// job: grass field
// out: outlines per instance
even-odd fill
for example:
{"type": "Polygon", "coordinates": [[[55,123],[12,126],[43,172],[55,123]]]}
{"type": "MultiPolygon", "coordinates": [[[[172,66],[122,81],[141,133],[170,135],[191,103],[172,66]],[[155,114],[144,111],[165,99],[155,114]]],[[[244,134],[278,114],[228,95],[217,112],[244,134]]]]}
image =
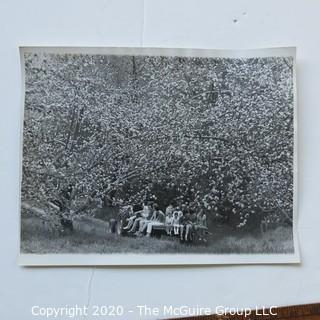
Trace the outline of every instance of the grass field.
{"type": "Polygon", "coordinates": [[[184,253],[195,253],[199,254],[208,253],[293,253],[293,244],[292,229],[288,227],[279,227],[276,229],[268,231],[262,235],[258,234],[255,235],[242,232],[236,232],[221,226],[213,234],[208,240],[206,245],[189,245],[181,243],[176,239],[164,237],[160,239],[152,238],[132,238],[119,236],[115,234],[107,234],[103,237],[75,231],[71,234],[63,235],[63,236],[47,231],[42,224],[31,218],[26,219],[22,219],[21,248],[21,253],[110,253],[165,253],[169,254],[184,253]]]}

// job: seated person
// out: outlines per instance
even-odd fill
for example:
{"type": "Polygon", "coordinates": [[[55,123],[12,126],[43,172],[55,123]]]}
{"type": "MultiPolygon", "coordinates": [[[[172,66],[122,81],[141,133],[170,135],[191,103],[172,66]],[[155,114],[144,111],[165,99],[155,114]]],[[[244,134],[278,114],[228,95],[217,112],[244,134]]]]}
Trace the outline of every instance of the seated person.
{"type": "Polygon", "coordinates": [[[154,209],[152,216],[149,222],[145,225],[143,230],[141,232],[142,234],[145,228],[146,230],[146,234],[149,238],[151,234],[154,226],[164,225],[165,221],[165,215],[159,208],[157,204],[155,204],[153,209],[154,209]]]}
{"type": "Polygon", "coordinates": [[[179,220],[179,224],[180,236],[181,240],[183,240],[184,231],[186,228],[188,222],[188,218],[189,218],[188,214],[185,214],[181,216],[179,220]]]}
{"type": "Polygon", "coordinates": [[[206,229],[207,227],[207,220],[205,212],[203,209],[201,209],[197,216],[197,220],[198,226],[199,226],[206,229]]]}
{"type": "Polygon", "coordinates": [[[171,237],[173,230],[173,211],[172,211],[167,214],[166,215],[165,219],[166,231],[167,235],[170,235],[171,237]]]}
{"type": "Polygon", "coordinates": [[[133,225],[135,220],[138,218],[140,218],[142,215],[142,211],[137,211],[139,212],[132,213],[132,215],[125,220],[128,222],[126,226],[122,229],[127,230],[128,230],[132,228],[133,225]]]}
{"type": "Polygon", "coordinates": [[[178,211],[174,211],[173,216],[173,220],[172,222],[174,235],[179,235],[180,221],[179,213],[178,211]]]}
{"type": "Polygon", "coordinates": [[[187,240],[192,237],[192,232],[196,224],[197,220],[197,215],[194,213],[189,213],[188,216],[187,220],[185,224],[185,241],[189,241],[187,240]]]}
{"type": "Polygon", "coordinates": [[[131,229],[136,218],[137,218],[141,217],[144,208],[144,204],[140,205],[138,204],[134,204],[132,207],[132,212],[126,220],[128,222],[127,225],[122,229],[127,230],[131,229]]]}
{"type": "Polygon", "coordinates": [[[137,235],[139,235],[145,224],[148,223],[152,216],[153,212],[152,208],[150,204],[149,204],[145,206],[144,207],[141,213],[141,216],[140,216],[135,219],[133,224],[131,228],[128,232],[130,233],[134,233],[137,235]]]}
{"type": "Polygon", "coordinates": [[[202,208],[199,213],[198,212],[197,217],[196,230],[198,230],[199,238],[199,240],[204,240],[205,242],[204,236],[207,229],[207,220],[205,212],[202,208]]]}

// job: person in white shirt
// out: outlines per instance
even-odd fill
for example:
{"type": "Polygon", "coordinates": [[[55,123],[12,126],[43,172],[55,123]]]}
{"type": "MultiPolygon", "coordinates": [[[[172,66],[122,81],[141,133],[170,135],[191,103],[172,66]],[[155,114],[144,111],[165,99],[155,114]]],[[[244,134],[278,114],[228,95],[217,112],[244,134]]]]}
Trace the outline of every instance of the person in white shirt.
{"type": "Polygon", "coordinates": [[[174,235],[179,235],[180,225],[179,221],[180,221],[179,213],[178,211],[174,211],[173,214],[173,220],[172,222],[174,235]]]}
{"type": "Polygon", "coordinates": [[[167,235],[170,235],[171,237],[173,230],[173,211],[170,211],[166,216],[165,220],[166,230],[167,235]]]}

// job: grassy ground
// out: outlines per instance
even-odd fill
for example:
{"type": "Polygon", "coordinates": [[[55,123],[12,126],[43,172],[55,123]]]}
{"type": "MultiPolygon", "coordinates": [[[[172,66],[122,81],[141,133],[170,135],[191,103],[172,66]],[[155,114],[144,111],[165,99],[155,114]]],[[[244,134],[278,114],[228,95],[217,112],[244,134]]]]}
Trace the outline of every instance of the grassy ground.
{"type": "Polygon", "coordinates": [[[151,238],[135,238],[123,237],[113,234],[107,234],[103,237],[95,236],[75,231],[71,234],[63,235],[63,236],[50,232],[43,227],[43,225],[32,218],[22,219],[21,250],[22,253],[171,253],[260,253],[293,253],[292,229],[288,227],[279,227],[276,229],[267,231],[264,235],[255,235],[236,232],[221,226],[213,234],[206,245],[188,245],[180,243],[178,239],[174,239],[165,237],[161,239],[151,238]]]}

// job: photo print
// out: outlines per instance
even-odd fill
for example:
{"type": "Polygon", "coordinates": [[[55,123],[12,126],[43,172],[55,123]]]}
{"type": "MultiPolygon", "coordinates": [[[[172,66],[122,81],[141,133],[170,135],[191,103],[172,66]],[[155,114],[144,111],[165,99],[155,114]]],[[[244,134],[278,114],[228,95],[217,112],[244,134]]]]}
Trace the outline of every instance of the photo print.
{"type": "Polygon", "coordinates": [[[246,263],[299,263],[296,229],[296,117],[295,48],[262,49],[243,51],[141,48],[116,48],[22,47],[21,54],[23,109],[23,139],[22,143],[20,263],[24,265],[128,265],[246,263]]]}

